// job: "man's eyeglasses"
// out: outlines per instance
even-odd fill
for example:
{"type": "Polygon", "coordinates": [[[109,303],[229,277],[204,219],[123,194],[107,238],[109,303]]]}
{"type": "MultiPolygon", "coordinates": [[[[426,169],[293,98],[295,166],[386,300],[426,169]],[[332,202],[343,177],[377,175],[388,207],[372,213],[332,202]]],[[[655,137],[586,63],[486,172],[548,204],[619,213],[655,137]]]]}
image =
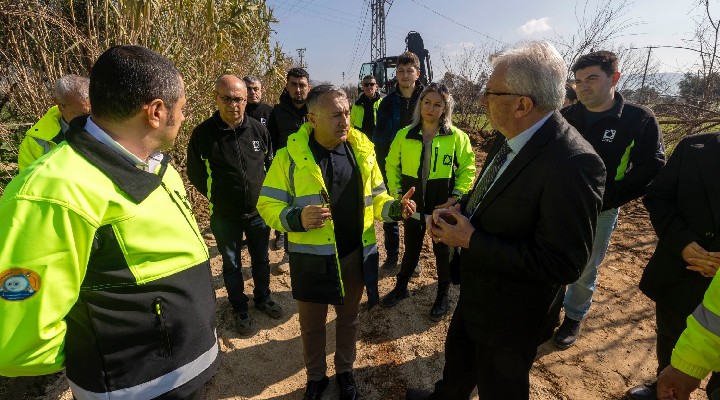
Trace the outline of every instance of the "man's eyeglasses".
{"type": "Polygon", "coordinates": [[[506,92],[498,92],[485,90],[481,92],[481,97],[487,99],[489,95],[490,97],[491,95],[498,96],[521,96],[530,97],[530,96],[522,94],[506,92]]]}
{"type": "Polygon", "coordinates": [[[372,82],[363,82],[363,84],[361,84],[365,87],[372,87],[376,85],[376,83],[372,82]]]}
{"type": "Polygon", "coordinates": [[[246,99],[241,97],[240,97],[219,96],[220,99],[223,103],[227,105],[231,105],[235,103],[237,104],[241,104],[246,101],[246,99]]]}

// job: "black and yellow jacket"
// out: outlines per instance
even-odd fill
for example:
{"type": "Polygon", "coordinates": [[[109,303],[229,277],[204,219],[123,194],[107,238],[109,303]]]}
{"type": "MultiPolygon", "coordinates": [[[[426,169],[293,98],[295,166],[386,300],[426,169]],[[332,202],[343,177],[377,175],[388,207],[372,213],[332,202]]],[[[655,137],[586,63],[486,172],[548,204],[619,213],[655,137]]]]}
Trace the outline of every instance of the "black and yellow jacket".
{"type": "Polygon", "coordinates": [[[386,172],[389,193],[394,197],[399,198],[412,187],[416,188],[413,198],[417,205],[417,212],[421,214],[430,214],[435,207],[446,202],[451,195],[458,198],[468,193],[475,177],[475,156],[469,138],[465,132],[453,126],[448,129],[441,128],[430,144],[432,146],[430,159],[429,174],[426,187],[422,187],[423,154],[424,150],[422,133],[419,125],[414,127],[407,127],[400,130],[393,141],[386,162],[386,172]]]}
{"type": "Polygon", "coordinates": [[[155,173],[141,171],[112,149],[101,143],[84,130],[87,117],[73,119],[66,140],[11,181],[0,200],[0,236],[4,245],[0,257],[0,281],[21,283],[0,287],[0,376],[23,376],[49,374],[64,368],[76,399],[122,399],[181,398],[197,390],[212,377],[219,364],[219,351],[214,326],[215,300],[206,247],[188,203],[182,180],[166,155],[155,173]]]}
{"type": "Polygon", "coordinates": [[[26,136],[21,143],[18,150],[18,170],[21,171],[28,167],[33,162],[48,152],[64,139],[64,134],[62,130],[62,115],[57,105],[49,109],[43,117],[39,120],[26,132],[26,136]]]}

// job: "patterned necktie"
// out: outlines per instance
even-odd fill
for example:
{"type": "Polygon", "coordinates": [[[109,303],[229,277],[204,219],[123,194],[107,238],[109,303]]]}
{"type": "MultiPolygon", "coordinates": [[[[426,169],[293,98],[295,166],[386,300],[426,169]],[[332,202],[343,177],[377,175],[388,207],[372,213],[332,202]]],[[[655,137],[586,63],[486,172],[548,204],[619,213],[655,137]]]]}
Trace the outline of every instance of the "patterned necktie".
{"type": "Polygon", "coordinates": [[[491,163],[475,187],[472,193],[465,209],[465,216],[469,218],[474,212],[476,208],[495,179],[498,173],[512,149],[508,145],[506,141],[501,147],[494,157],[491,163]]]}

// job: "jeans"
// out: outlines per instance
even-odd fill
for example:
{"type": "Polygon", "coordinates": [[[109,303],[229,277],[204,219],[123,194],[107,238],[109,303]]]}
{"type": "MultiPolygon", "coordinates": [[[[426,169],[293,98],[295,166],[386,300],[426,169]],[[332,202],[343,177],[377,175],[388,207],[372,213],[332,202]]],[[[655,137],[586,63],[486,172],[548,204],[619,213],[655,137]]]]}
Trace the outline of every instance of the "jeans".
{"type": "Polygon", "coordinates": [[[566,317],[576,321],[582,321],[591,307],[592,297],[596,288],[599,267],[603,260],[607,251],[612,233],[617,226],[618,214],[619,208],[613,208],[601,212],[598,216],[594,242],[590,259],[578,280],[568,286],[565,296],[564,303],[565,313],[566,317]]]}
{"type": "MultiPolygon", "coordinates": [[[[384,246],[387,258],[397,258],[399,253],[399,244],[400,242],[399,235],[400,230],[398,222],[383,222],[384,242],[384,246]]],[[[379,168],[385,184],[387,187],[386,166],[386,161],[389,151],[389,145],[387,146],[376,146],[376,155],[379,168]]]]}
{"type": "Polygon", "coordinates": [[[223,262],[223,276],[229,299],[234,311],[240,313],[247,313],[249,299],[244,293],[244,282],[242,273],[241,252],[243,233],[247,236],[247,245],[251,260],[251,268],[254,284],[254,301],[256,305],[267,301],[270,295],[269,280],[269,259],[268,252],[270,229],[259,215],[248,219],[232,219],[212,214],[210,222],[211,229],[215,237],[218,250],[221,254],[223,262]]]}

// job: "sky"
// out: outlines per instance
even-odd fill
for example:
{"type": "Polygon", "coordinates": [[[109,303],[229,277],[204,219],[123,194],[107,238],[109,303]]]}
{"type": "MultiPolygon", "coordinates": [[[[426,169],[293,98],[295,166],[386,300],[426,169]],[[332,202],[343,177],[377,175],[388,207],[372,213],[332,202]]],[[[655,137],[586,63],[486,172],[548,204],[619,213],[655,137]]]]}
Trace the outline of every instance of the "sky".
{"type": "MultiPolygon", "coordinates": [[[[573,35],[578,29],[578,17],[582,18],[584,7],[588,16],[595,14],[596,7],[607,7],[608,0],[586,0],[566,0],[447,0],[443,1],[421,0],[394,0],[387,13],[386,22],[387,55],[397,55],[405,50],[405,37],[410,30],[420,32],[431,55],[435,80],[439,80],[447,69],[442,58],[454,62],[466,47],[495,45],[501,47],[528,40],[555,39],[573,35]]],[[[361,63],[370,61],[371,14],[368,0],[266,0],[279,22],[273,25],[273,40],[281,44],[285,53],[299,60],[296,49],[305,48],[304,61],[313,81],[329,81],[336,84],[356,83],[361,63]]],[[[628,0],[621,20],[630,25],[613,42],[627,47],[670,46],[692,47],[684,39],[692,39],[701,10],[693,8],[694,0],[628,0]]],[[[654,48],[651,55],[659,60],[659,72],[682,72],[697,70],[698,54],[689,50],[662,48],[654,48]]],[[[714,9],[720,16],[720,2],[714,1],[714,9]]],[[[613,0],[612,4],[619,4],[619,0],[613,0]]]]}

